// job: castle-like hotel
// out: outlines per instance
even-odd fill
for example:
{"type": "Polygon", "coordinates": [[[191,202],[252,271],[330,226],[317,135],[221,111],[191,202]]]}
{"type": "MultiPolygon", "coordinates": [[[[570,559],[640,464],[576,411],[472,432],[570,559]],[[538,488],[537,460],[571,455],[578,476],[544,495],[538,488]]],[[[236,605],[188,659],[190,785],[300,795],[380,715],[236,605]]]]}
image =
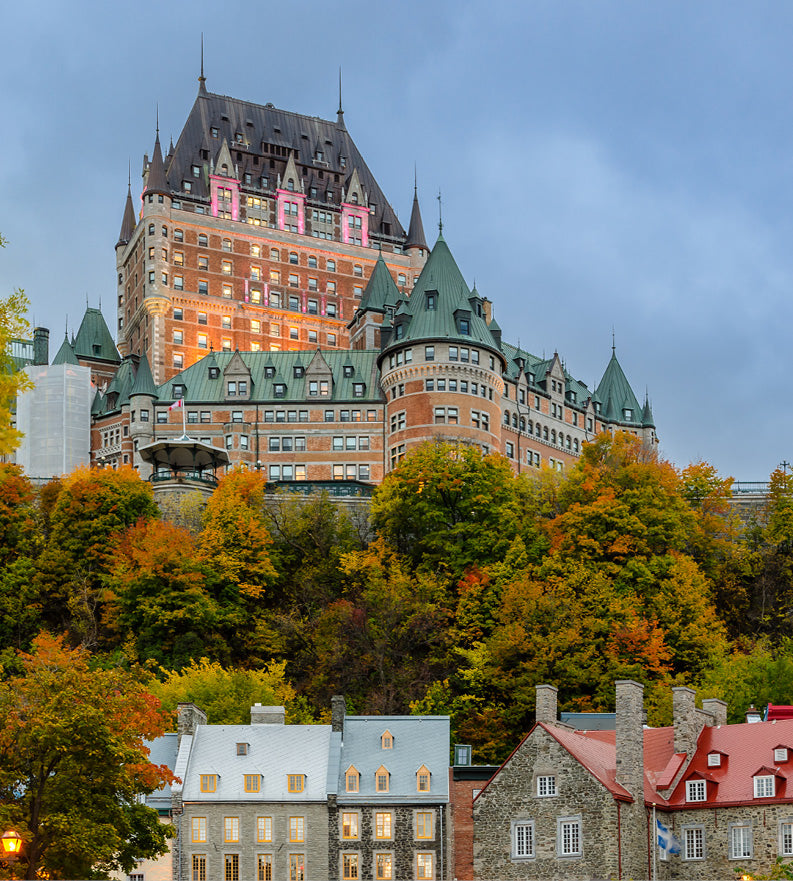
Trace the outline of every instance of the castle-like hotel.
{"type": "Polygon", "coordinates": [[[545,466],[560,470],[576,459],[587,439],[602,430],[627,429],[651,446],[657,442],[651,407],[638,401],[613,352],[596,391],[570,376],[558,354],[542,359],[504,341],[489,300],[467,285],[442,234],[431,248],[427,245],[415,187],[409,227],[406,233],[347,131],[341,106],[335,120],[325,120],[210,93],[201,75],[196,100],[178,140],[163,156],[158,133],[151,158],[144,157],[142,193],[137,208],[130,187],[117,244],[117,344],[98,309],[88,309],[76,337],[65,339],[52,364],[88,367],[97,390],[91,411],[91,464],[132,465],[148,478],[158,467],[156,458],[137,451],[182,436],[223,451],[229,463],[264,469],[271,481],[355,481],[378,484],[412,447],[433,438],[475,445],[507,455],[517,471],[545,466]]]}

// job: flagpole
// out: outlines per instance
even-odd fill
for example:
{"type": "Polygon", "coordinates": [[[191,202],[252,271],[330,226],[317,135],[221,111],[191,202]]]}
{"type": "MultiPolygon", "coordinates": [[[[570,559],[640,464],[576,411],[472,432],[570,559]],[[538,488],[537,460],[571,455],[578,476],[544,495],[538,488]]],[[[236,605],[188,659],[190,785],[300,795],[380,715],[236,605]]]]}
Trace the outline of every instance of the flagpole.
{"type": "Polygon", "coordinates": [[[656,804],[653,802],[653,836],[652,840],[653,844],[653,881],[657,881],[657,869],[658,831],[656,813],[656,804]]]}
{"type": "Polygon", "coordinates": [[[186,416],[184,402],[184,397],[182,397],[181,402],[181,406],[183,418],[183,436],[186,437],[186,416]]]}

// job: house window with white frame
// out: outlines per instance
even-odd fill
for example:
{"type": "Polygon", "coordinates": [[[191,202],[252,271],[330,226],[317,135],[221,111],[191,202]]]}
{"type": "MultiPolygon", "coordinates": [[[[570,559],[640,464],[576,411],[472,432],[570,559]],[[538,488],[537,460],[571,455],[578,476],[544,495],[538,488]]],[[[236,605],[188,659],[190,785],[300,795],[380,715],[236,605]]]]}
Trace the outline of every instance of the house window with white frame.
{"type": "Polygon", "coordinates": [[[556,779],[554,775],[541,775],[537,777],[537,795],[540,797],[547,797],[557,795],[556,779]]]}
{"type": "Polygon", "coordinates": [[[754,776],[754,798],[770,798],[775,796],[775,779],[773,775],[754,776]]]}
{"type": "Polygon", "coordinates": [[[793,856],[793,818],[780,821],[779,832],[779,856],[793,856]]]}
{"type": "Polygon", "coordinates": [[[557,819],[557,855],[565,857],[577,856],[581,856],[582,851],[581,821],[580,817],[569,817],[557,819]]]}
{"type": "Polygon", "coordinates": [[[683,829],[683,860],[701,860],[705,858],[705,847],[704,828],[700,826],[695,827],[688,827],[683,829]]]}
{"type": "Polygon", "coordinates": [[[701,802],[707,800],[706,787],[706,782],[704,779],[686,780],[686,802],[701,802]]]}
{"type": "Polygon", "coordinates": [[[752,858],[753,852],[752,827],[746,824],[735,824],[730,826],[729,831],[729,859],[741,859],[752,858]]]}
{"type": "Polygon", "coordinates": [[[520,859],[533,858],[535,855],[535,834],[533,821],[519,821],[512,824],[512,859],[520,859]]]}

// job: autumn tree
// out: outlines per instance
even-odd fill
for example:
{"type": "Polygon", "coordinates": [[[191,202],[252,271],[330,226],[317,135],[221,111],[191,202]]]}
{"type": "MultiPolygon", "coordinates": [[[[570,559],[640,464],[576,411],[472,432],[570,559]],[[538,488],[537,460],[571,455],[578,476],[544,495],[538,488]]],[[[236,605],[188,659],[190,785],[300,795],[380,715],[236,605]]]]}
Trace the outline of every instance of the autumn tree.
{"type": "MultiPolygon", "coordinates": [[[[9,454],[19,445],[22,435],[14,426],[13,414],[15,407],[17,393],[30,385],[26,375],[19,370],[12,357],[10,344],[13,340],[26,337],[30,328],[25,316],[30,303],[22,290],[17,289],[0,300],[0,457],[9,454]]],[[[5,241],[0,234],[0,248],[5,247],[5,241]]]]}
{"type": "Polygon", "coordinates": [[[138,802],[138,795],[152,792],[173,778],[169,769],[149,763],[146,741],[163,735],[168,716],[134,676],[119,670],[90,670],[87,651],[66,649],[61,639],[43,633],[35,639],[31,654],[20,654],[23,673],[0,683],[0,825],[13,828],[22,836],[24,877],[91,878],[116,870],[130,872],[138,858],[154,857],[167,851],[166,837],[175,831],[159,822],[157,812],[138,802]]]}

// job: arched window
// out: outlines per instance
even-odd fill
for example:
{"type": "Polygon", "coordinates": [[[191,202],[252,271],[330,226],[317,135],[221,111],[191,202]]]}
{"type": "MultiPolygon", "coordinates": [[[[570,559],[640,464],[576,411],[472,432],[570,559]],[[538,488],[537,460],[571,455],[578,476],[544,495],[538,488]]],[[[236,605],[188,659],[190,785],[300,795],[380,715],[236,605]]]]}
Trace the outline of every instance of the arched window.
{"type": "Polygon", "coordinates": [[[155,233],[155,226],[153,223],[149,225],[148,230],[148,234],[152,237],[155,233]]]}
{"type": "Polygon", "coordinates": [[[510,422],[510,414],[508,410],[504,410],[504,425],[509,426],[510,422]]]}
{"type": "Polygon", "coordinates": [[[526,421],[525,417],[521,417],[520,422],[520,431],[525,433],[526,429],[526,421]]]}
{"type": "Polygon", "coordinates": [[[543,439],[547,441],[548,439],[549,432],[547,426],[543,428],[543,439]]]}
{"type": "Polygon", "coordinates": [[[512,416],[512,424],[513,428],[517,428],[518,422],[518,420],[517,413],[513,413],[512,416]]]}
{"type": "Polygon", "coordinates": [[[579,442],[577,438],[573,441],[574,451],[577,453],[579,450],[579,442]]]}
{"type": "Polygon", "coordinates": [[[232,244],[230,239],[224,238],[222,241],[222,248],[224,251],[231,252],[232,250],[232,244]]]}
{"type": "Polygon", "coordinates": [[[556,431],[552,429],[551,434],[551,442],[556,445],[556,431]]]}

